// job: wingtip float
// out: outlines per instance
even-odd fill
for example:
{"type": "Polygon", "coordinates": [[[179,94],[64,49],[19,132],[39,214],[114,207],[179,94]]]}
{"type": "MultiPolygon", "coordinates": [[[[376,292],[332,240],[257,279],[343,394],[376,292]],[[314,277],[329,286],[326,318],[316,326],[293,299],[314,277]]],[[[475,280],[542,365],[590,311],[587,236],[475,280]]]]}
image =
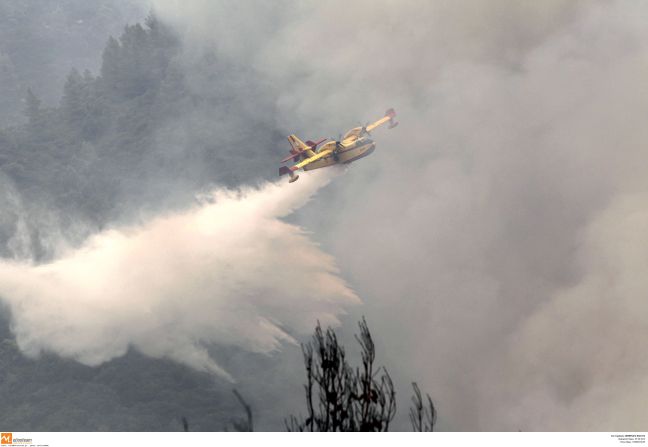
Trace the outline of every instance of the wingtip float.
{"type": "Polygon", "coordinates": [[[280,162],[285,163],[291,160],[295,163],[292,167],[282,166],[279,170],[280,177],[288,173],[290,184],[300,177],[294,172],[302,169],[306,171],[327,167],[339,164],[347,164],[370,155],[375,149],[375,143],[370,137],[370,131],[388,122],[390,130],[399,124],[395,121],[396,113],[392,107],[386,111],[384,116],[373,123],[351,129],[339,140],[332,140],[322,139],[315,142],[309,140],[304,143],[295,135],[288,136],[288,140],[291,146],[290,154],[280,162]],[[322,143],[326,143],[319,148],[322,143]]]}

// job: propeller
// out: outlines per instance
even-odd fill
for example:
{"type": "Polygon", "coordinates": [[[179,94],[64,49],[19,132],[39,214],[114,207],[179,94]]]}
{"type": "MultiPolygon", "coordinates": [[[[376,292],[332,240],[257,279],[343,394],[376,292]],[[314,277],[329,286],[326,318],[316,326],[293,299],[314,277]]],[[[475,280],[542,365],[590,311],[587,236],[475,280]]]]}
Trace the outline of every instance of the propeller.
{"type": "Polygon", "coordinates": [[[368,121],[364,126],[362,126],[361,132],[364,136],[365,135],[371,136],[371,133],[367,130],[367,126],[369,125],[368,121]]]}
{"type": "Polygon", "coordinates": [[[334,149],[332,154],[335,161],[338,162],[339,160],[339,152],[342,146],[341,147],[341,142],[342,136],[340,133],[338,137],[335,141],[335,149],[334,149]]]}
{"type": "Polygon", "coordinates": [[[339,147],[342,139],[342,135],[340,133],[337,138],[331,137],[330,140],[335,142],[336,147],[339,147]]]}

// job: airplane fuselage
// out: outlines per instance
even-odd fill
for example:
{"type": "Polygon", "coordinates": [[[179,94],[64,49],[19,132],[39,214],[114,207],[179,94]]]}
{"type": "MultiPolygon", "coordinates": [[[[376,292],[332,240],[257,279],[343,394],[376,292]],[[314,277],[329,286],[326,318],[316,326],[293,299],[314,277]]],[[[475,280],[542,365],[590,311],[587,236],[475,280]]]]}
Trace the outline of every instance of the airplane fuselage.
{"type": "Polygon", "coordinates": [[[348,164],[371,154],[375,149],[376,144],[370,137],[370,132],[383,124],[389,123],[389,128],[394,128],[398,124],[394,119],[397,113],[392,109],[388,109],[383,117],[374,122],[348,130],[345,135],[340,137],[339,141],[329,141],[322,145],[318,151],[317,147],[327,139],[320,140],[316,142],[310,141],[303,142],[295,134],[287,136],[291,147],[290,154],[280,162],[285,163],[292,159],[294,164],[290,166],[280,166],[279,175],[289,175],[289,182],[293,183],[300,177],[295,173],[301,169],[308,171],[340,164],[348,164]]]}
{"type": "Polygon", "coordinates": [[[312,170],[329,166],[336,164],[347,164],[371,154],[375,149],[375,142],[369,138],[362,137],[349,142],[341,141],[338,146],[336,151],[336,141],[331,141],[323,145],[318,152],[329,149],[333,151],[328,155],[304,167],[304,171],[312,170]]]}

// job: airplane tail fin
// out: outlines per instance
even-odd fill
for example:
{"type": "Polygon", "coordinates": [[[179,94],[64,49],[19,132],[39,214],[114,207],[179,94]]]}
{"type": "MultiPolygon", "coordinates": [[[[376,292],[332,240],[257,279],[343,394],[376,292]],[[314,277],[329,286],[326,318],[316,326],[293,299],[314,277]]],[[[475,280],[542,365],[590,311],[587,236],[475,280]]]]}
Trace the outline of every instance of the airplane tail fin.
{"type": "MultiPolygon", "coordinates": [[[[370,132],[374,129],[386,123],[389,123],[389,127],[390,129],[395,127],[399,124],[393,119],[396,117],[396,113],[392,107],[386,111],[384,116],[377,121],[371,124],[366,125],[363,129],[366,133],[370,132]]],[[[359,129],[361,128],[356,128],[359,129]]]]}
{"type": "Polygon", "coordinates": [[[396,114],[395,109],[391,108],[386,111],[385,116],[389,118],[389,128],[391,129],[397,126],[399,123],[394,120],[395,116],[396,118],[396,114]]]}

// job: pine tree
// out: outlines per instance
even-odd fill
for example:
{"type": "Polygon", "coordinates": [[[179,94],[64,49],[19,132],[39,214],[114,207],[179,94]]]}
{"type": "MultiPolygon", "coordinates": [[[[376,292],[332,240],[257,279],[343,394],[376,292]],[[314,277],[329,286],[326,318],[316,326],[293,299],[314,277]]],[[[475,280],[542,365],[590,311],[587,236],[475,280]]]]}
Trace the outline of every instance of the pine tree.
{"type": "Polygon", "coordinates": [[[107,94],[113,94],[118,91],[122,72],[121,53],[121,48],[119,42],[115,38],[111,36],[108,41],[102,55],[101,78],[107,94]]]}
{"type": "Polygon", "coordinates": [[[84,92],[84,80],[80,73],[76,69],[72,69],[66,80],[64,87],[64,91],[61,103],[61,107],[66,124],[68,129],[76,134],[82,134],[85,115],[84,92]]]}
{"type": "Polygon", "coordinates": [[[42,124],[42,118],[41,101],[33,92],[29,87],[25,99],[25,106],[24,113],[28,120],[30,126],[36,127],[42,124]]]}
{"type": "Polygon", "coordinates": [[[301,420],[293,415],[286,423],[288,431],[387,431],[396,411],[395,393],[392,381],[386,369],[375,367],[375,345],[364,317],[359,324],[360,334],[355,337],[361,348],[362,367],[353,369],[347,361],[345,349],[338,341],[335,333],[330,327],[324,332],[318,323],[311,343],[302,346],[307,375],[307,382],[305,386],[307,405],[307,417],[301,420]]]}

